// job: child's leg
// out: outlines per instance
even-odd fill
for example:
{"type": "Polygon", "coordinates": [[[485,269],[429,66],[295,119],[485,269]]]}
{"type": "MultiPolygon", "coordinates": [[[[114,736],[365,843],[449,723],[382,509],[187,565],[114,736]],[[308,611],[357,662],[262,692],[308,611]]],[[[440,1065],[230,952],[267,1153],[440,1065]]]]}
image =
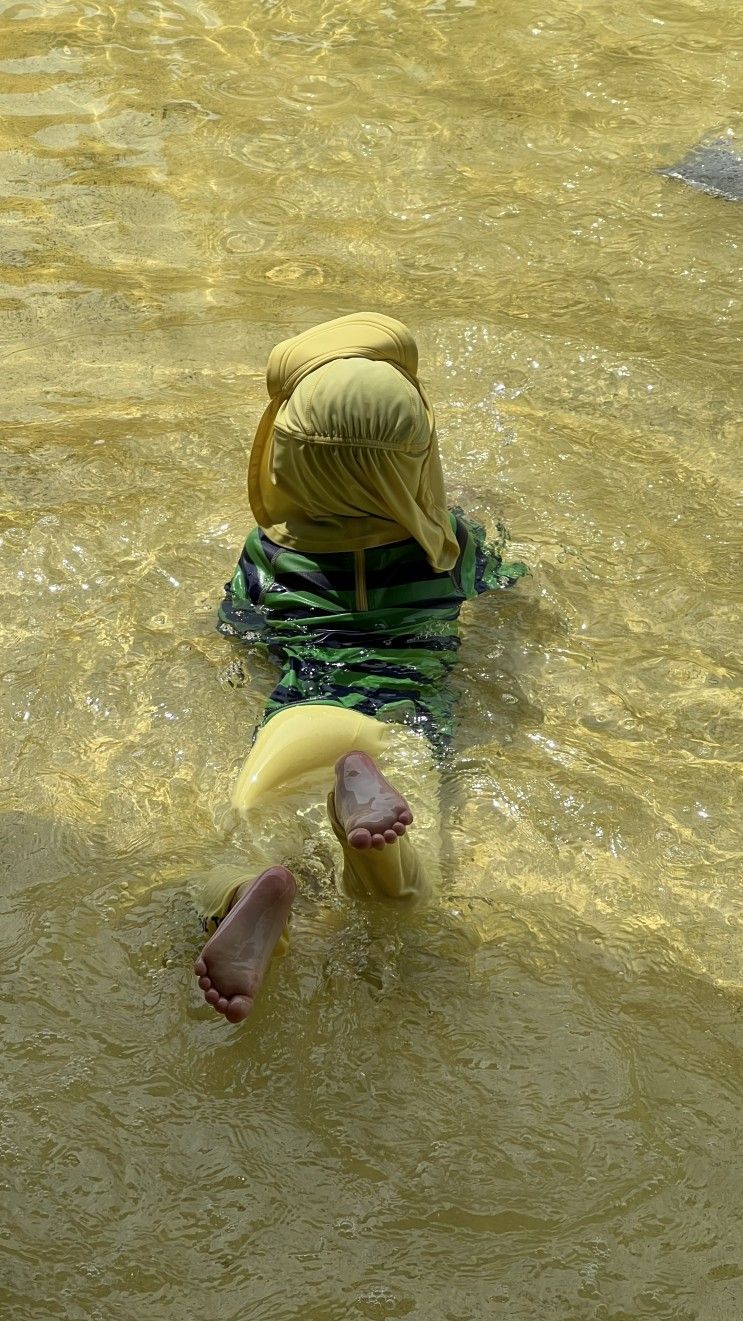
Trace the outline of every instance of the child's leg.
{"type": "Polygon", "coordinates": [[[296,892],[296,884],[290,872],[281,866],[273,866],[262,872],[257,879],[230,887],[229,892],[221,895],[218,907],[226,908],[215,933],[203,948],[194,969],[207,1003],[233,1023],[241,1021],[251,1010],[273,955],[285,949],[287,940],[286,924],[296,892]]]}
{"type": "Polygon", "coordinates": [[[210,936],[195,963],[194,970],[206,1002],[232,1022],[239,1022],[249,1013],[273,957],[285,954],[289,941],[288,921],[296,887],[292,874],[283,864],[297,853],[296,820],[290,813],[285,823],[256,813],[245,858],[219,864],[191,878],[192,898],[199,914],[203,931],[210,936]]]}
{"type": "Polygon", "coordinates": [[[343,851],[344,860],[343,889],[353,897],[379,897],[398,900],[418,900],[430,893],[431,886],[417,852],[407,833],[413,817],[406,801],[384,777],[376,763],[363,753],[352,751],[341,758],[336,767],[336,785],[327,802],[330,823],[343,851]]]}
{"type": "Polygon", "coordinates": [[[386,739],[386,728],[372,720],[343,709],[305,706],[287,708],[261,729],[242,770],[233,793],[233,806],[250,831],[250,865],[224,864],[193,880],[194,900],[209,939],[195,963],[195,972],[206,1001],[233,1023],[248,1015],[272,957],[285,952],[288,944],[288,916],[297,889],[292,876],[283,865],[296,851],[299,821],[290,795],[310,771],[325,766],[330,774],[334,760],[354,742],[378,752],[386,739]]]}
{"type": "Polygon", "coordinates": [[[337,781],[327,806],[331,825],[344,853],[343,889],[351,895],[408,899],[419,898],[431,891],[439,870],[440,841],[431,839],[433,825],[437,826],[438,783],[427,741],[403,727],[387,724],[344,708],[320,704],[296,704],[274,716],[260,731],[240,774],[232,798],[234,809],[243,814],[255,805],[274,804],[311,773],[314,781],[351,752],[365,754],[378,778],[369,791],[378,798],[390,794],[407,808],[401,795],[383,776],[379,767],[391,768],[395,783],[411,784],[416,810],[415,839],[423,841],[426,852],[425,872],[414,844],[403,833],[399,843],[389,842],[381,849],[360,850],[349,841],[350,817],[345,820],[337,781]]]}
{"type": "MultiPolygon", "coordinates": [[[[242,770],[233,795],[233,807],[252,824],[251,855],[256,862],[250,881],[245,879],[245,869],[234,864],[217,867],[199,881],[196,899],[205,932],[214,931],[196,962],[195,971],[206,1001],[233,1023],[248,1015],[273,955],[284,952],[288,941],[287,920],[297,888],[291,873],[274,859],[288,857],[282,835],[296,818],[290,795],[311,772],[331,771],[340,758],[335,787],[327,804],[331,825],[344,853],[343,886],[347,893],[358,897],[371,895],[395,899],[417,899],[429,892],[433,857],[427,860],[426,874],[406,831],[413,818],[406,802],[382,774],[374,758],[383,754],[391,733],[388,725],[339,707],[297,705],[274,717],[260,732],[242,770]],[[284,831],[277,826],[276,805],[281,809],[284,831]],[[348,788],[356,771],[362,774],[353,789],[348,788]],[[358,847],[368,833],[370,848],[358,847]]],[[[404,779],[425,760],[422,740],[398,730],[397,742],[409,755],[398,766],[404,779]]],[[[426,779],[414,774],[416,795],[426,779]]]]}
{"type": "Polygon", "coordinates": [[[274,715],[260,730],[239,775],[232,796],[232,807],[242,815],[256,803],[279,798],[313,773],[332,769],[341,755],[356,748],[377,760],[387,744],[390,726],[348,709],[318,703],[292,705],[274,715]]]}

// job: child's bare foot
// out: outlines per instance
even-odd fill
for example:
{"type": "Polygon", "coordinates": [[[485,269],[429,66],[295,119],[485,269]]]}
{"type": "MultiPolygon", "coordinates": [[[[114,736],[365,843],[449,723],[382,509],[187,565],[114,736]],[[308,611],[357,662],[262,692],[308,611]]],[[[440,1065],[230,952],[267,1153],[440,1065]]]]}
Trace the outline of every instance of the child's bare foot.
{"type": "Polygon", "coordinates": [[[281,935],[296,894],[296,884],[290,872],[280,865],[266,870],[254,881],[239,888],[232,906],[216,932],[205,945],[193,966],[206,1002],[233,1024],[243,1020],[251,1010],[262,983],[275,947],[281,935]]]}
{"type": "Polygon", "coordinates": [[[413,816],[406,801],[383,776],[373,760],[362,752],[349,752],[336,763],[336,782],[334,795],[335,811],[351,845],[358,849],[381,848],[396,841],[413,821],[413,816]]]}

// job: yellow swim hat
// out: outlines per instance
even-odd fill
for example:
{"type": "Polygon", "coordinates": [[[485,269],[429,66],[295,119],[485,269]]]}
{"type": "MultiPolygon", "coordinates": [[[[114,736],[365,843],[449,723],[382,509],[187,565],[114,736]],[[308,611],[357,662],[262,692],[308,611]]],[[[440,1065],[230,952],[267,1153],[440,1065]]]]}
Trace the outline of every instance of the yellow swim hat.
{"type": "Polygon", "coordinates": [[[378,313],[361,313],[322,324],[275,347],[268,361],[267,382],[271,401],[256,432],[249,468],[249,498],[256,521],[274,542],[309,552],[335,552],[371,548],[412,537],[422,545],[433,568],[442,572],[454,566],[459,550],[447,508],[432,409],[417,377],[418,352],[411,333],[402,323],[378,313]]]}

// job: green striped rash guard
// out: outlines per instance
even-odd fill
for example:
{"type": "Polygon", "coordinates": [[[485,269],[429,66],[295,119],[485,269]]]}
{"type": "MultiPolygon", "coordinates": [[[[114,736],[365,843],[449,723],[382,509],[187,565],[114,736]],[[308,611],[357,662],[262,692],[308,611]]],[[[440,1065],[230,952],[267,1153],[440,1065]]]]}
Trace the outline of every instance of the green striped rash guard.
{"type": "Polygon", "coordinates": [[[434,572],[419,544],[412,539],[362,551],[326,554],[302,553],[275,544],[257,527],[248,536],[217,616],[220,633],[256,646],[280,665],[282,675],[267,702],[264,721],[289,704],[330,704],[385,720],[400,720],[421,728],[436,746],[445,747],[451,736],[456,695],[449,681],[459,645],[458,618],[462,603],[484,592],[510,586],[527,571],[522,563],[504,563],[498,550],[486,545],[484,529],[455,510],[449,517],[461,551],[453,570],[434,572]]]}

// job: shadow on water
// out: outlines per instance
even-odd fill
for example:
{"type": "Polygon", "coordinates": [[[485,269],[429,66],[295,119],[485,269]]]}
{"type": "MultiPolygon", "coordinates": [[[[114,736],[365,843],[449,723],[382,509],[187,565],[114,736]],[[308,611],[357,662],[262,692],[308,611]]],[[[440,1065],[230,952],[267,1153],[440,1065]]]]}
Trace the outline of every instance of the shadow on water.
{"type": "MultiPolygon", "coordinates": [[[[420,1260],[436,1260],[436,1298],[456,1294],[472,1314],[485,1282],[508,1279],[523,1301],[551,1297],[561,1318],[567,1265],[591,1298],[611,1254],[615,1274],[627,1237],[649,1236],[656,1266],[627,1262],[620,1268],[636,1291],[656,1288],[658,1261],[675,1271],[684,1246],[666,1241],[664,1227],[692,1204],[718,1217],[710,1283],[721,1315],[734,1285],[736,1182],[731,1173],[729,1137],[741,1086],[741,997],[699,974],[652,927],[630,920],[597,927],[545,892],[515,899],[496,879],[486,894],[445,894],[430,908],[399,915],[390,908],[345,902],[321,887],[298,901],[289,953],[273,967],[251,1021],[231,1029],[199,1000],[189,965],[198,943],[188,899],[178,883],[157,883],[162,860],[146,853],[135,861],[130,889],[115,886],[106,863],[106,837],[13,812],[2,819],[7,985],[3,1000],[7,1059],[17,1078],[15,1105],[0,1120],[7,1179],[20,1198],[17,1227],[25,1242],[52,1232],[76,1273],[75,1298],[90,1316],[125,1318],[142,1297],[180,1298],[179,1270],[190,1267],[189,1296],[207,1309],[213,1289],[235,1310],[249,1295],[259,1315],[294,1315],[291,1301],[314,1259],[323,1280],[365,1280],[366,1297],[387,1297],[387,1315],[428,1295],[420,1260]],[[166,1268],[151,1235],[152,1215],[167,1198],[174,1241],[166,1268]],[[268,1268],[288,1216],[294,1224],[293,1248],[280,1277],[268,1268]],[[318,1202],[310,1226],[295,1220],[310,1178],[318,1202]],[[456,1240],[456,1270],[438,1255],[452,1234],[456,1240]],[[394,1285],[380,1266],[396,1243],[394,1285]]],[[[47,1296],[30,1278],[23,1259],[12,1256],[4,1294],[20,1317],[28,1299],[47,1296]]],[[[652,1315],[692,1320],[675,1295],[652,1315]]]]}

